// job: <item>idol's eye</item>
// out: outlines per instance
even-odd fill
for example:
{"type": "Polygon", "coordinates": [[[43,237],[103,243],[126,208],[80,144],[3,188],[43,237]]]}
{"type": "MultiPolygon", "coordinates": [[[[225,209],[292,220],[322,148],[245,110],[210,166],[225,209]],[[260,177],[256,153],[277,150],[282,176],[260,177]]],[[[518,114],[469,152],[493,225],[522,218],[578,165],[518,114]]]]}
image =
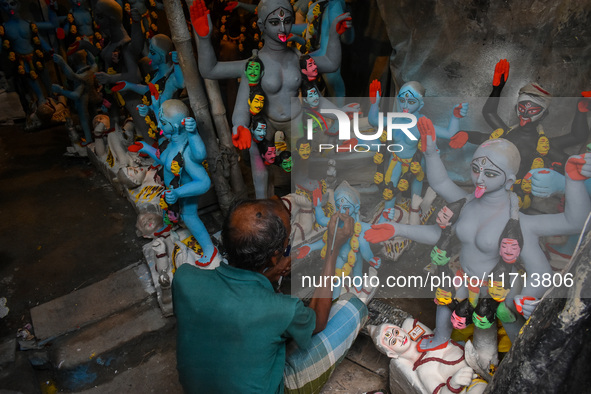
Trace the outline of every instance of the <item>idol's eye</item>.
{"type": "Polygon", "coordinates": [[[284,20],[284,24],[292,24],[292,19],[288,17],[289,18],[285,18],[284,20]]]}
{"type": "Polygon", "coordinates": [[[479,174],[480,172],[480,168],[476,165],[472,165],[472,172],[476,174],[479,174]]]}
{"type": "Polygon", "coordinates": [[[484,172],[486,177],[491,178],[498,176],[498,174],[494,172],[490,171],[486,171],[484,172]]]}
{"type": "Polygon", "coordinates": [[[408,104],[411,105],[417,104],[416,103],[416,101],[414,100],[408,100],[408,104]]]}
{"type": "Polygon", "coordinates": [[[536,115],[541,112],[541,108],[533,108],[528,110],[528,114],[532,116],[536,115]]]}

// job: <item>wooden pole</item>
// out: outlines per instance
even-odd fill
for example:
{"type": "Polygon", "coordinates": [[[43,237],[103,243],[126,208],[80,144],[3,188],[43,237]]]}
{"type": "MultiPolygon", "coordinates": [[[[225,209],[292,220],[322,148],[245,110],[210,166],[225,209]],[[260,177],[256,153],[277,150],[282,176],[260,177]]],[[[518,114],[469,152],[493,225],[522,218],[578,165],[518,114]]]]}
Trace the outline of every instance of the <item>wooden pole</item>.
{"type": "Polygon", "coordinates": [[[179,55],[179,63],[183,72],[191,108],[195,116],[199,132],[205,144],[210,175],[212,179],[221,211],[226,215],[235,197],[228,182],[223,173],[222,157],[216,136],[209,108],[208,101],[193,51],[191,37],[180,0],[164,0],[164,6],[172,34],[171,38],[179,55]]]}
{"type": "Polygon", "coordinates": [[[218,82],[215,80],[205,79],[205,86],[209,100],[212,115],[220,145],[220,149],[222,153],[222,162],[224,166],[228,168],[229,176],[233,191],[238,198],[246,198],[247,194],[245,185],[239,165],[238,156],[232,142],[231,135],[231,129],[228,123],[226,115],[226,109],[223,103],[218,82]]]}

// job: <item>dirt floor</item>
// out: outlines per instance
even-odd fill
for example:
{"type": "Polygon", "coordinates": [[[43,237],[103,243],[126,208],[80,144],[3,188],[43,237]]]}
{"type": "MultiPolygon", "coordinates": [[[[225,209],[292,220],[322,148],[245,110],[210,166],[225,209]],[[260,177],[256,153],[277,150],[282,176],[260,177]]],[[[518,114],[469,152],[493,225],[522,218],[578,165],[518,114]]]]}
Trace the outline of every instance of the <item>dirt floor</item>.
{"type": "Polygon", "coordinates": [[[62,126],[29,133],[23,131],[23,125],[0,126],[0,214],[6,219],[0,222],[0,297],[5,297],[10,310],[0,325],[0,338],[14,337],[18,329],[30,322],[29,308],[48,301],[100,280],[112,273],[142,258],[141,246],[146,242],[135,235],[135,212],[127,200],[117,194],[105,177],[85,158],[64,156],[69,141],[66,129],[62,126]]]}

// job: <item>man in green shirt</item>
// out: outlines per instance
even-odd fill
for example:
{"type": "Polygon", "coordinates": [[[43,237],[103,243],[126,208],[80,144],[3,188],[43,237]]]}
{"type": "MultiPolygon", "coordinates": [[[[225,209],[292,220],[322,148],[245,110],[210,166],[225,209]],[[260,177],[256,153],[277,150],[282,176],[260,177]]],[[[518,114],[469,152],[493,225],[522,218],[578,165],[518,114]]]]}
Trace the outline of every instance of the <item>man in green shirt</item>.
{"type": "MultiPolygon", "coordinates": [[[[177,323],[177,366],[181,383],[187,393],[280,393],[284,391],[311,391],[322,386],[345,354],[365,321],[367,310],[364,304],[354,296],[344,297],[332,306],[331,287],[317,287],[308,308],[297,298],[275,292],[272,284],[290,271],[289,243],[290,225],[289,214],[279,200],[252,200],[239,203],[231,211],[223,226],[222,239],[227,252],[228,262],[213,270],[203,270],[188,264],[179,267],[173,279],[173,300],[177,323]],[[287,355],[285,343],[289,341],[294,343],[287,355]]],[[[354,222],[350,216],[336,213],[329,226],[328,240],[332,241],[337,215],[344,224],[333,239],[335,252],[352,235],[354,222]]],[[[334,275],[336,253],[328,253],[322,275],[334,275]]],[[[329,242],[328,250],[334,250],[329,242]]]]}

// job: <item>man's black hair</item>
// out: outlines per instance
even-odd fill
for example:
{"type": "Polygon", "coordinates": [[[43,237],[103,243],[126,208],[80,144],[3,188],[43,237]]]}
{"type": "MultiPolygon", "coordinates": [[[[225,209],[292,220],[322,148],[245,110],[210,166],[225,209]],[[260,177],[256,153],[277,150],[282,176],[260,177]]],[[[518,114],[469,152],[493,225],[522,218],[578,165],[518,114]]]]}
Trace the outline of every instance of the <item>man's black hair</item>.
{"type": "Polygon", "coordinates": [[[248,58],[244,69],[246,73],[246,71],[250,63],[253,62],[258,63],[260,66],[260,71],[261,75],[263,74],[264,70],[264,65],[260,58],[256,55],[252,55],[249,59],[248,58]]]}
{"type": "Polygon", "coordinates": [[[264,116],[259,113],[251,118],[251,124],[250,126],[252,131],[254,131],[258,125],[259,123],[264,125],[267,126],[268,124],[265,116],[264,116]]]}
{"type": "Polygon", "coordinates": [[[300,67],[300,69],[304,69],[304,71],[307,67],[307,59],[308,61],[311,57],[310,55],[306,54],[301,56],[300,57],[299,61],[300,67]]]}
{"type": "Polygon", "coordinates": [[[256,86],[251,87],[249,91],[249,100],[252,101],[255,97],[257,95],[263,96],[266,100],[265,94],[261,87],[258,85],[254,85],[256,86]]]}
{"type": "Polygon", "coordinates": [[[224,222],[222,230],[222,241],[226,250],[228,262],[232,266],[250,271],[259,272],[269,264],[272,257],[284,250],[284,242],[288,235],[285,226],[278,214],[282,208],[281,201],[268,200],[243,200],[234,204],[224,222]]]}
{"type": "Polygon", "coordinates": [[[315,88],[319,95],[320,93],[319,89],[315,81],[309,81],[306,79],[302,79],[301,85],[300,85],[302,97],[307,97],[307,94],[310,89],[315,88]]]}
{"type": "Polygon", "coordinates": [[[523,248],[523,244],[524,242],[520,224],[519,220],[517,219],[510,218],[507,223],[499,239],[499,247],[501,243],[504,238],[513,239],[517,241],[520,248],[523,248]]]}

